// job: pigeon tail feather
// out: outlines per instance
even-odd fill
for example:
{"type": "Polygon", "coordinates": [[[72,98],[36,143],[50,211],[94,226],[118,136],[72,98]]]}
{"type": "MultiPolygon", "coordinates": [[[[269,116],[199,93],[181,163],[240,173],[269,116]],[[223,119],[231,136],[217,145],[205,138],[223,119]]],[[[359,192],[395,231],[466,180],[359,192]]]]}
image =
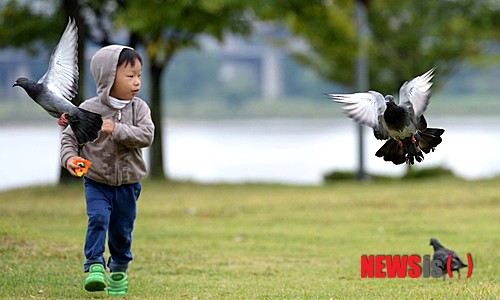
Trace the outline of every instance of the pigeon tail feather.
{"type": "Polygon", "coordinates": [[[412,137],[408,137],[406,138],[401,140],[403,144],[404,152],[407,153],[406,160],[407,164],[409,164],[414,165],[416,159],[418,163],[419,162],[423,161],[424,157],[422,151],[418,149],[415,141],[412,141],[412,137]]]}
{"type": "Polygon", "coordinates": [[[419,147],[423,152],[427,154],[432,151],[434,151],[435,147],[441,143],[443,138],[439,137],[444,133],[445,129],[433,128],[427,128],[427,129],[419,132],[418,134],[418,138],[417,139],[419,147]]]}
{"type": "Polygon", "coordinates": [[[389,140],[385,142],[383,146],[377,151],[375,155],[378,157],[382,157],[386,161],[390,161],[397,165],[404,163],[406,160],[405,152],[404,152],[403,148],[400,147],[396,140],[392,139],[389,139],[389,140]]]}
{"type": "Polygon", "coordinates": [[[94,113],[81,108],[78,108],[75,114],[67,114],[67,118],[70,125],[74,133],[79,144],[84,144],[93,141],[97,139],[102,126],[102,118],[100,114],[94,113]]]}
{"type": "Polygon", "coordinates": [[[397,165],[404,163],[410,164],[414,164],[416,159],[417,162],[421,162],[424,158],[422,151],[412,142],[412,138],[410,137],[401,140],[403,147],[394,139],[390,139],[374,154],[378,157],[382,157],[386,161],[390,161],[397,165]]]}

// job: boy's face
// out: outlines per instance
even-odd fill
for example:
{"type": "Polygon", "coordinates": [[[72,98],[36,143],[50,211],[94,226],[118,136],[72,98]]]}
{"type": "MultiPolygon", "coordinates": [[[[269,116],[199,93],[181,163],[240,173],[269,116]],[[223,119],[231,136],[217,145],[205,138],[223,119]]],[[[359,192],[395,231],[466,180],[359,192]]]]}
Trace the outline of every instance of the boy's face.
{"type": "Polygon", "coordinates": [[[140,89],[141,85],[141,76],[142,66],[139,60],[137,58],[133,67],[130,63],[125,63],[119,66],[117,70],[114,83],[110,91],[110,96],[122,100],[130,100],[137,95],[140,89]]]}

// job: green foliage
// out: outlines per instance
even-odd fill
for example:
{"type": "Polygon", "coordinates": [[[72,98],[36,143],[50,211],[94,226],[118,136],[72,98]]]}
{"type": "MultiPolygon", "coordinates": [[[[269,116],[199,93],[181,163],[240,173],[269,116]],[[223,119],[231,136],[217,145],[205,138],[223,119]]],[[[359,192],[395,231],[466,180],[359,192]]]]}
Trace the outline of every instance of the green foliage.
{"type": "Polygon", "coordinates": [[[290,47],[292,55],[299,61],[311,67],[321,76],[329,80],[344,83],[350,83],[352,79],[352,69],[357,49],[355,29],[353,25],[352,12],[353,8],[352,1],[326,1],[317,0],[313,1],[258,1],[254,8],[257,16],[266,20],[280,20],[288,27],[293,36],[303,40],[307,43],[306,49],[293,50],[293,46],[285,43],[285,47],[290,47]],[[330,75],[335,72],[335,77],[330,75]]]}
{"type": "Polygon", "coordinates": [[[36,53],[38,49],[35,42],[41,42],[47,45],[53,46],[55,42],[59,39],[66,22],[63,18],[56,18],[55,15],[60,16],[60,11],[56,10],[47,12],[47,9],[41,9],[46,6],[51,7],[55,6],[55,0],[24,1],[23,3],[14,0],[10,0],[5,3],[0,4],[0,48],[6,48],[10,47],[19,48],[24,48],[27,52],[32,54],[36,53]],[[60,27],[61,31],[53,30],[60,27]]]}
{"type": "MultiPolygon", "coordinates": [[[[375,175],[367,174],[369,182],[377,182],[377,183],[390,181],[397,182],[403,180],[425,180],[430,179],[434,180],[438,178],[456,178],[452,171],[444,167],[418,168],[412,167],[408,167],[405,174],[401,177],[396,177],[375,175]]],[[[326,173],[323,177],[324,182],[328,184],[349,181],[353,182],[357,180],[356,173],[351,171],[333,171],[326,173]]]]}
{"type": "MultiPolygon", "coordinates": [[[[333,183],[341,181],[355,181],[356,179],[356,173],[352,171],[333,171],[326,173],[323,177],[324,183],[333,183]]],[[[373,176],[369,175],[370,179],[373,176]]]]}
{"type": "Polygon", "coordinates": [[[174,55],[182,49],[196,47],[201,36],[212,36],[219,40],[223,39],[225,33],[244,34],[250,33],[250,21],[245,17],[246,9],[245,1],[229,0],[200,0],[180,1],[160,0],[154,1],[128,0],[124,6],[124,10],[117,14],[116,23],[120,26],[126,27],[144,46],[148,57],[151,92],[150,100],[153,121],[156,125],[154,142],[151,147],[150,164],[150,175],[155,178],[164,178],[163,164],[162,121],[162,105],[161,99],[162,91],[161,78],[164,71],[169,65],[174,55]]]}
{"type": "MultiPolygon", "coordinates": [[[[130,287],[128,299],[415,299],[495,299],[500,293],[498,282],[500,220],[497,215],[500,202],[498,192],[499,180],[467,182],[453,179],[438,179],[430,181],[360,184],[345,182],[338,185],[310,187],[250,184],[244,185],[205,185],[145,180],[139,203],[133,243],[134,259],[129,269],[130,287]],[[462,257],[471,252],[475,266],[472,278],[450,279],[360,279],[360,256],[365,254],[410,255],[432,255],[430,237],[436,237],[446,246],[455,250],[462,257]]],[[[83,244],[86,227],[85,202],[82,185],[23,189],[0,193],[0,299],[75,299],[106,298],[104,293],[88,293],[83,290],[83,244]]]]}
{"type": "MultiPolygon", "coordinates": [[[[464,58],[479,54],[482,49],[482,42],[486,37],[483,33],[493,29],[482,27],[475,23],[474,6],[487,5],[480,1],[414,1],[407,0],[403,1],[390,1],[390,3],[373,2],[369,9],[369,15],[372,31],[372,37],[370,77],[373,84],[381,90],[396,93],[400,83],[424,72],[434,66],[438,67],[438,75],[441,79],[435,83],[442,82],[446,75],[451,73],[458,62],[464,58]]],[[[498,13],[500,17],[500,9],[498,13]]]]}
{"type": "MultiPolygon", "coordinates": [[[[389,93],[397,92],[400,83],[424,72],[434,66],[438,67],[439,82],[443,82],[445,77],[451,74],[459,61],[481,53],[488,41],[500,37],[500,7],[492,1],[484,1],[388,0],[386,1],[369,1],[368,16],[371,33],[369,56],[370,88],[389,93]]],[[[342,1],[292,1],[296,5],[300,5],[300,9],[291,7],[281,1],[268,1],[266,5],[261,3],[262,9],[256,9],[257,15],[269,19],[280,19],[288,26],[294,35],[306,41],[310,47],[295,52],[297,59],[313,68],[317,73],[331,81],[338,82],[353,86],[354,75],[353,68],[357,52],[358,40],[354,18],[354,0],[342,1]],[[278,10],[279,5],[286,9],[278,10]]]]}
{"type": "Polygon", "coordinates": [[[412,167],[407,169],[407,171],[402,178],[405,179],[434,179],[442,177],[446,178],[447,177],[454,177],[454,175],[452,171],[444,167],[422,168],[416,168],[412,167]]]}
{"type": "Polygon", "coordinates": [[[197,47],[200,36],[205,35],[214,37],[219,40],[223,39],[224,33],[229,32],[239,34],[250,34],[249,20],[245,17],[246,7],[244,1],[211,0],[207,1],[196,0],[190,1],[178,1],[162,0],[154,1],[128,0],[125,5],[125,9],[117,15],[117,24],[126,28],[138,36],[144,45],[151,61],[159,66],[167,64],[175,53],[183,48],[197,47]]]}

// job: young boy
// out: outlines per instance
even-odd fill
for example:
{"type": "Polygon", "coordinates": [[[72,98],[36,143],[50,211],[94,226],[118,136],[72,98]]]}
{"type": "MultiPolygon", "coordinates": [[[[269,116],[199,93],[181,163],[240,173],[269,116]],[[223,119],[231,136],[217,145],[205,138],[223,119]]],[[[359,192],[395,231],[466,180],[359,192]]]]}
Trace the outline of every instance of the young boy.
{"type": "Polygon", "coordinates": [[[103,124],[97,140],[83,145],[79,145],[72,130],[69,126],[63,131],[61,141],[61,164],[73,175],[77,177],[75,159],[86,159],[93,164],[84,178],[84,184],[88,221],[88,225],[84,250],[85,255],[84,272],[89,272],[83,286],[89,291],[105,291],[111,295],[122,295],[128,292],[128,279],[126,271],[132,258],[131,247],[133,226],[136,215],[136,203],[141,191],[140,181],[146,174],[146,168],[141,149],[150,146],[153,140],[154,125],[151,119],[150,110],[145,102],[136,96],[141,86],[142,57],[133,49],[125,46],[112,45],[100,49],[91,59],[91,70],[97,86],[97,96],[85,101],[80,107],[102,115],[103,124]],[[105,244],[107,233],[110,257],[107,263],[110,272],[107,289],[105,274],[106,262],[104,258],[105,244]]]}

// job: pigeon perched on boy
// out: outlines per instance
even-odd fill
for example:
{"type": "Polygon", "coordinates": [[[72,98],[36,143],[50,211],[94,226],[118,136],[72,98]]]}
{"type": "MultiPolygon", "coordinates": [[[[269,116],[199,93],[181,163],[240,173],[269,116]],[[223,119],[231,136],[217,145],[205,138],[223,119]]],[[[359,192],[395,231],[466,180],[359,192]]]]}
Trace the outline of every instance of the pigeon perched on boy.
{"type": "Polygon", "coordinates": [[[60,39],[51,56],[48,68],[45,74],[36,82],[30,79],[23,77],[18,78],[15,82],[13,86],[19,86],[24,89],[31,98],[53,117],[58,118],[58,125],[65,126],[69,124],[75,133],[78,143],[83,144],[96,140],[103,123],[101,115],[78,107],[71,103],[78,91],[78,80],[79,76],[78,63],[78,30],[75,21],[70,19],[63,34],[60,39]]]}

